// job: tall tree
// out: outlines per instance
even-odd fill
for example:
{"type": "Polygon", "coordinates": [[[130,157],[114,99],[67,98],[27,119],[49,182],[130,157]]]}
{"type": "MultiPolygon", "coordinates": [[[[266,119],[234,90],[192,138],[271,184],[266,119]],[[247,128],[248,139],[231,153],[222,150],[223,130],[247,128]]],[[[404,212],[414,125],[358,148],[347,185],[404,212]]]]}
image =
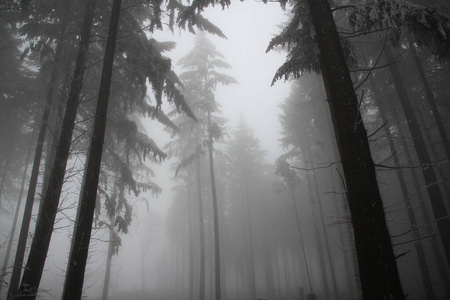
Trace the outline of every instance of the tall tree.
{"type": "Polygon", "coordinates": [[[207,151],[208,151],[212,197],[214,218],[215,262],[215,300],[221,300],[220,259],[220,249],[219,232],[217,195],[215,179],[213,149],[214,145],[214,141],[220,138],[222,134],[219,124],[214,118],[213,114],[218,110],[218,105],[214,98],[214,92],[218,84],[228,85],[236,82],[233,78],[218,71],[229,68],[229,66],[223,59],[223,55],[215,49],[214,45],[208,40],[204,34],[200,34],[196,39],[194,48],[184,57],[179,62],[183,69],[188,70],[179,77],[189,79],[190,83],[196,85],[196,88],[199,92],[197,96],[203,112],[201,123],[205,126],[207,151]]]}
{"type": "Polygon", "coordinates": [[[382,200],[379,192],[374,163],[371,156],[367,135],[358,107],[358,103],[339,36],[336,27],[330,5],[327,0],[309,1],[296,1],[293,9],[294,15],[290,23],[279,36],[272,41],[270,47],[277,45],[289,45],[291,37],[296,45],[289,49],[289,55],[290,63],[285,63],[278,71],[276,79],[291,73],[299,75],[305,70],[316,70],[321,72],[325,85],[345,179],[347,197],[353,223],[360,275],[364,299],[404,299],[389,233],[387,229],[382,200]],[[308,55],[318,55],[319,59],[314,58],[309,64],[305,57],[298,57],[303,54],[308,55]],[[307,49],[303,46],[302,39],[308,39],[313,48],[307,49]],[[292,64],[292,59],[308,65],[292,64]],[[319,51],[310,51],[317,47],[319,51]],[[304,11],[309,11],[309,17],[304,11]]]}
{"type": "MultiPolygon", "coordinates": [[[[63,122],[54,164],[50,177],[49,186],[49,190],[46,194],[42,208],[43,214],[39,217],[36,227],[35,233],[27,263],[19,289],[17,299],[35,299],[36,297],[45,262],[59,202],[59,197],[61,192],[65,170],[69,154],[70,146],[74,125],[79,99],[79,95],[81,91],[86,58],[90,42],[91,28],[93,20],[94,1],[87,0],[86,5],[85,15],[81,32],[81,37],[78,55],[70,90],[65,114],[63,122]]],[[[14,298],[14,293],[9,295],[14,298]]]]}

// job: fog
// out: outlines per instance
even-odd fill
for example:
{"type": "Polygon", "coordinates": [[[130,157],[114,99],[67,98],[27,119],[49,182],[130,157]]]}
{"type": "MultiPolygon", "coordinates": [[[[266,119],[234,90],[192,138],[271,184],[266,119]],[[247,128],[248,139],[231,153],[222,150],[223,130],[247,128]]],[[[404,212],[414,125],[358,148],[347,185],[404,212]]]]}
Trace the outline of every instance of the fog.
{"type": "MultiPolygon", "coordinates": [[[[143,31],[148,39],[176,43],[175,48],[162,52],[179,78],[174,82],[196,119],[170,95],[167,78],[140,78],[127,81],[139,64],[127,65],[133,51],[125,52],[128,31],[119,32],[117,51],[124,51],[114,68],[104,150],[82,294],[84,299],[144,299],[161,300],[192,299],[241,300],[256,299],[279,300],[363,299],[361,272],[364,259],[358,256],[349,205],[347,185],[336,136],[329,105],[332,94],[326,92],[322,78],[313,67],[292,71],[288,80],[281,76],[275,81],[276,72],[292,55],[298,41],[293,38],[283,48],[278,45],[266,52],[271,41],[292,19],[291,6],[283,10],[278,2],[233,1],[229,7],[207,7],[200,14],[219,28],[226,38],[193,28],[196,34],[177,27],[172,31],[164,20],[163,30],[143,31]],[[210,57],[210,45],[218,53],[207,76],[203,76],[190,54],[206,51],[200,58],[210,57]],[[160,115],[159,111],[157,80],[165,81],[160,115]]],[[[396,98],[401,98],[388,58],[378,58],[379,38],[360,36],[349,51],[356,57],[347,61],[358,100],[358,110],[366,131],[385,217],[403,293],[410,299],[448,299],[449,268],[442,234],[424,170],[431,167],[437,175],[433,183],[443,196],[443,210],[449,210],[449,190],[448,153],[442,135],[438,134],[433,115],[441,114],[445,134],[449,129],[448,89],[444,84],[449,78],[448,62],[442,62],[425,49],[419,52],[439,108],[435,112],[424,103],[426,88],[419,79],[419,69],[411,69],[416,44],[393,48],[396,62],[419,120],[429,157],[425,164],[421,158],[404,108],[396,98]]],[[[33,156],[50,73],[45,67],[46,55],[25,53],[20,63],[31,72],[24,77],[41,81],[10,96],[8,76],[2,76],[1,146],[0,257],[3,262],[0,299],[7,299],[31,169],[32,159],[25,163],[28,149],[33,156]],[[14,215],[19,202],[18,220],[10,254],[7,249],[12,236],[14,215]]],[[[103,49],[107,31],[94,16],[95,33],[88,57],[67,167],[50,244],[38,292],[38,299],[58,299],[62,297],[68,271],[77,212],[86,176],[88,150],[96,116],[94,108],[101,76],[98,53],[103,49]]],[[[39,174],[23,267],[27,262],[45,193],[46,164],[51,169],[49,158],[62,114],[54,104],[48,127],[39,174]]],[[[67,98],[76,59],[68,63],[56,97],[67,98]]],[[[346,15],[335,14],[341,36],[350,31],[346,15]]],[[[15,33],[23,42],[13,46],[20,54],[27,49],[26,37],[15,33]]],[[[294,54],[315,56],[319,50],[294,54]]],[[[153,68],[162,73],[162,59],[153,68]]],[[[7,59],[2,59],[2,65],[14,67],[7,59]]],[[[305,62],[300,59],[291,63],[296,67],[305,62]]],[[[48,47],[57,49],[54,40],[48,47]]],[[[300,24],[297,31],[307,28],[300,24]]],[[[74,41],[84,40],[77,35],[74,41]]]]}

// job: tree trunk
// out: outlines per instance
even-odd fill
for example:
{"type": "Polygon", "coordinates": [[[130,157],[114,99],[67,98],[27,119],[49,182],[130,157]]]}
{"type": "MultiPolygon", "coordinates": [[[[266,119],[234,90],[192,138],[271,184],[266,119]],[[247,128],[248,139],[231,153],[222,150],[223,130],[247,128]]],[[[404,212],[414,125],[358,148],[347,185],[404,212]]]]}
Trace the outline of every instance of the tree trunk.
{"type": "Polygon", "coordinates": [[[424,88],[427,101],[432,111],[435,122],[441,139],[443,144],[447,160],[450,160],[450,143],[447,135],[445,129],[442,119],[437,107],[435,98],[429,82],[426,76],[421,62],[418,56],[417,50],[415,46],[411,44],[410,48],[412,49],[413,53],[413,58],[422,82],[424,88]]]}
{"type": "MultiPolygon", "coordinates": [[[[415,169],[410,170],[414,191],[417,194],[418,202],[420,206],[420,211],[422,212],[427,233],[428,236],[432,237],[436,235],[435,231],[432,224],[434,223],[431,218],[428,212],[428,209],[425,203],[425,198],[421,188],[421,185],[415,169]]],[[[448,297],[450,297],[450,286],[445,283],[450,282],[450,278],[444,266],[441,262],[443,261],[442,253],[439,246],[436,238],[431,238],[431,245],[437,265],[438,270],[448,297]]],[[[402,146],[405,152],[406,164],[412,166],[414,162],[408,146],[405,141],[410,139],[406,137],[400,127],[398,132],[399,136],[399,140],[402,142],[402,146]]],[[[391,110],[393,119],[397,126],[400,126],[400,118],[399,114],[396,109],[391,110]]]]}
{"type": "Polygon", "coordinates": [[[111,272],[112,258],[114,254],[115,238],[114,226],[115,222],[115,215],[114,215],[110,217],[109,234],[109,239],[107,257],[105,275],[102,293],[102,300],[106,300],[108,299],[109,287],[111,272]]]}
{"type": "Polygon", "coordinates": [[[254,254],[253,239],[253,235],[251,223],[251,216],[250,203],[248,187],[248,182],[245,182],[245,203],[247,230],[248,250],[249,278],[251,297],[252,299],[256,297],[256,286],[255,271],[254,254]]]}
{"type": "Polygon", "coordinates": [[[12,246],[14,239],[17,223],[18,217],[20,210],[22,199],[23,193],[24,191],[28,168],[31,156],[32,147],[30,145],[26,159],[23,172],[20,191],[18,196],[17,203],[13,220],[11,232],[8,241],[8,243],[4,259],[3,266],[0,277],[0,295],[2,290],[5,277],[7,273],[8,264],[12,246]]]}
{"type": "Polygon", "coordinates": [[[75,226],[75,233],[73,239],[73,246],[69,257],[69,261],[63,293],[62,299],[66,300],[81,299],[84,278],[84,274],[87,260],[97,193],[102,154],[106,127],[107,114],[112,74],[115,49],[120,13],[121,0],[114,0],[112,9],[101,79],[93,129],[93,134],[87,159],[86,174],[86,178],[82,190],[78,216],[75,226]]]}
{"type": "MultiPolygon", "coordinates": [[[[401,164],[398,156],[396,147],[395,147],[389,126],[385,126],[384,129],[393,160],[395,166],[399,168],[396,172],[398,182],[401,189],[404,200],[409,222],[411,225],[410,229],[414,240],[416,241],[414,244],[419,265],[420,272],[424,286],[424,288],[426,299],[431,300],[435,299],[435,295],[432,288],[431,279],[429,275],[426,259],[423,247],[420,238],[415,214],[412,207],[411,196],[408,190],[405,179],[403,175],[403,172],[400,168],[401,164]]],[[[383,125],[387,123],[386,113],[383,106],[377,97],[374,98],[379,111],[379,117],[383,125]]],[[[376,93],[372,83],[372,89],[376,93]]]]}
{"type": "MultiPolygon", "coordinates": [[[[70,150],[70,146],[79,99],[84,71],[84,67],[90,40],[90,31],[92,23],[92,9],[86,9],[86,15],[83,24],[79,51],[68,100],[67,106],[57,150],[55,161],[49,183],[49,188],[43,201],[43,214],[38,219],[27,263],[19,290],[17,299],[35,299],[43,271],[59,202],[59,198],[64,180],[65,170],[70,150]]],[[[35,186],[31,186],[31,178],[24,214],[24,221],[28,222],[27,226],[22,225],[21,236],[27,237],[28,232],[29,220],[25,221],[27,216],[31,216],[31,212],[34,195],[35,186]]],[[[17,292],[17,288],[16,284],[11,284],[8,294],[10,298],[14,297],[17,292]]],[[[35,155],[35,161],[33,165],[39,161],[35,155]]],[[[16,255],[20,262],[19,252],[16,255]]],[[[37,148],[42,147],[38,142],[37,148]]],[[[42,142],[45,135],[42,134],[42,142]]],[[[17,279],[21,276],[18,274],[17,279]]]]}
{"type": "MultiPolygon", "coordinates": [[[[436,176],[433,167],[427,166],[425,165],[431,162],[431,161],[422,135],[412,105],[409,100],[406,88],[401,76],[400,72],[395,64],[390,64],[389,68],[398,94],[399,100],[406,118],[409,131],[410,131],[415,149],[420,163],[422,167],[424,178],[429,196],[435,219],[446,255],[447,261],[446,263],[450,266],[450,221],[443,198],[438,185],[436,176]]],[[[388,61],[393,61],[393,56],[390,47],[386,47],[385,50],[386,57],[388,61]]]]}
{"type": "Polygon", "coordinates": [[[306,257],[306,252],[304,244],[303,236],[302,235],[300,222],[298,212],[295,196],[294,191],[294,187],[290,184],[289,188],[294,207],[294,211],[296,219],[296,223],[298,228],[299,236],[299,240],[301,245],[303,261],[304,261],[306,274],[307,276],[308,284],[310,295],[314,295],[313,288],[312,290],[311,277],[309,271],[308,261],[306,257]]]}
{"type": "Polygon", "coordinates": [[[355,234],[355,241],[358,258],[362,291],[365,300],[374,299],[404,299],[392,246],[386,223],[383,206],[376,178],[375,168],[370,151],[367,134],[362,121],[358,107],[358,103],[349,72],[344,56],[330,6],[328,0],[308,0],[312,21],[314,25],[321,57],[321,69],[326,89],[346,184],[348,201],[355,234]]]}
{"type": "MultiPolygon", "coordinates": [[[[318,182],[315,169],[311,171],[313,178],[317,198],[319,217],[319,222],[321,226],[325,241],[325,248],[327,255],[328,261],[328,265],[330,272],[331,280],[333,287],[334,295],[336,300],[339,300],[338,288],[337,287],[335,272],[332,258],[330,250],[329,239],[326,229],[324,224],[325,220],[323,215],[322,200],[320,196],[320,192],[318,186],[318,182]]],[[[309,139],[307,141],[308,145],[308,149],[307,153],[309,154],[309,161],[313,161],[309,139]]],[[[324,273],[323,276],[327,276],[324,273]]],[[[330,297],[331,294],[326,297],[330,297]]],[[[319,245],[320,249],[322,247],[319,245]]]]}
{"type": "Polygon", "coordinates": [[[210,172],[211,184],[213,203],[214,227],[214,236],[215,258],[215,300],[221,300],[221,291],[220,268],[220,241],[219,237],[218,214],[218,209],[216,188],[214,168],[213,151],[213,141],[211,125],[211,113],[208,109],[207,122],[208,120],[208,148],[209,158],[210,172]]]}
{"type": "Polygon", "coordinates": [[[200,242],[200,267],[199,290],[199,300],[205,300],[205,231],[204,227],[203,208],[202,192],[201,183],[201,170],[200,157],[197,160],[197,186],[198,200],[199,220],[200,242]]]}

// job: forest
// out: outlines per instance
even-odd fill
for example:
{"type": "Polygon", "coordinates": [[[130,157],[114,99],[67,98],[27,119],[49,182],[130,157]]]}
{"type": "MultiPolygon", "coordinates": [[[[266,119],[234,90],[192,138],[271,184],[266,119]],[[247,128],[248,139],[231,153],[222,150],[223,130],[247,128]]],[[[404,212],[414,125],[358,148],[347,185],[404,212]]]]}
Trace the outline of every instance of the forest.
{"type": "Polygon", "coordinates": [[[446,0],[97,0],[0,0],[0,263],[0,299],[177,300],[441,300],[450,299],[450,1],[446,0]]]}

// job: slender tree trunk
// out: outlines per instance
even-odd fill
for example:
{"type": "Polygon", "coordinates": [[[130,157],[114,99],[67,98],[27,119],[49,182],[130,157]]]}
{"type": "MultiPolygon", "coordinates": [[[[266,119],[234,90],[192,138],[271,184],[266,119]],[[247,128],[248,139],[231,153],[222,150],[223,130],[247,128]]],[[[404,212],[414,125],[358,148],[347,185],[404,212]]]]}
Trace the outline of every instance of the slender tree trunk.
{"type": "Polygon", "coordinates": [[[12,246],[14,239],[17,223],[18,217],[20,210],[25,184],[26,179],[30,160],[31,156],[32,148],[30,144],[30,146],[27,155],[24,167],[19,195],[17,201],[17,203],[14,216],[11,230],[5,255],[0,277],[0,295],[2,290],[5,277],[7,273],[8,264],[12,246]]]}
{"type": "MultiPolygon", "coordinates": [[[[318,182],[315,170],[312,170],[311,172],[313,176],[313,180],[314,182],[317,199],[319,215],[319,220],[325,240],[325,249],[327,254],[328,260],[328,266],[330,270],[330,274],[333,287],[334,295],[336,300],[339,300],[339,296],[333,262],[330,250],[329,239],[328,234],[325,227],[324,220],[322,204],[322,200],[320,196],[320,192],[318,186],[318,182]]],[[[312,160],[311,148],[308,144],[308,149],[309,159],[312,163],[312,160]]],[[[326,276],[326,274],[323,275],[326,276]]],[[[309,144],[309,140],[308,143],[309,144]]]]}
{"type": "Polygon", "coordinates": [[[213,151],[213,140],[211,128],[211,113],[212,112],[208,111],[208,137],[209,135],[208,143],[208,147],[210,170],[211,186],[212,192],[213,204],[214,226],[214,235],[215,261],[215,300],[221,300],[221,291],[220,268],[220,241],[219,236],[218,213],[218,209],[216,188],[214,168],[213,151]]]}
{"type": "Polygon", "coordinates": [[[14,140],[14,135],[10,140],[9,144],[5,161],[3,165],[2,170],[3,174],[2,175],[2,179],[0,183],[0,203],[1,205],[1,201],[5,184],[7,175],[8,173],[9,166],[11,162],[11,155],[13,151],[12,148],[13,148],[14,140]]]}
{"type": "Polygon", "coordinates": [[[249,195],[248,188],[248,183],[245,183],[245,201],[246,209],[245,207],[246,212],[248,239],[248,256],[250,283],[250,290],[252,299],[256,297],[256,285],[255,272],[254,257],[253,238],[253,234],[251,224],[251,216],[249,195]]]}
{"type": "Polygon", "coordinates": [[[199,220],[200,242],[200,267],[199,290],[199,300],[205,300],[205,231],[204,227],[203,208],[202,192],[201,181],[201,172],[200,157],[197,161],[197,186],[198,200],[199,220]]]}
{"type": "MultiPolygon", "coordinates": [[[[65,170],[70,150],[70,146],[79,99],[84,71],[84,67],[90,40],[91,29],[93,17],[93,1],[87,1],[86,12],[81,35],[80,46],[70,90],[65,114],[56,154],[55,161],[50,178],[48,190],[46,194],[42,208],[43,215],[38,218],[35,233],[27,263],[19,290],[19,295],[17,299],[23,300],[28,299],[35,299],[42,274],[50,242],[62,187],[64,179],[65,170]]],[[[11,291],[10,298],[14,296],[14,290],[11,291]]]]}
{"type": "MultiPolygon", "coordinates": [[[[315,201],[314,194],[312,188],[312,180],[310,175],[306,176],[306,183],[311,207],[313,211],[313,220],[312,224],[314,232],[314,237],[316,241],[317,249],[317,253],[318,259],[317,263],[320,269],[320,276],[322,280],[323,288],[323,292],[327,298],[330,294],[330,290],[328,282],[327,269],[325,264],[326,260],[323,252],[322,241],[319,229],[317,223],[316,209],[314,209],[315,205],[315,201]]],[[[317,196],[317,201],[319,201],[319,195],[315,195],[317,196]]],[[[304,153],[309,150],[305,149],[304,153]]],[[[306,161],[306,156],[305,159],[306,161]]]]}
{"type": "Polygon", "coordinates": [[[110,280],[111,272],[112,258],[114,254],[115,238],[114,226],[115,222],[115,215],[112,215],[110,219],[109,232],[109,237],[108,248],[106,266],[105,275],[102,293],[102,300],[107,300],[108,298],[110,280]]]}
{"type": "MultiPolygon", "coordinates": [[[[427,300],[431,300],[436,299],[433,290],[429,274],[425,255],[423,247],[420,241],[420,237],[417,224],[416,217],[413,210],[411,199],[402,170],[398,169],[396,172],[399,185],[402,191],[409,222],[411,225],[411,231],[413,238],[416,242],[414,244],[419,264],[420,272],[424,286],[425,295],[427,300]]],[[[393,140],[389,127],[390,126],[385,126],[385,132],[395,167],[396,166],[400,168],[401,164],[393,140]]],[[[379,117],[383,125],[387,122],[386,113],[383,106],[377,97],[374,98],[379,111],[379,117]]],[[[373,83],[371,88],[375,91],[373,83]]]]}
{"type": "Polygon", "coordinates": [[[289,189],[291,194],[291,198],[293,202],[294,206],[294,211],[296,219],[296,223],[298,228],[299,234],[299,240],[301,245],[303,261],[304,262],[308,283],[309,292],[310,295],[314,295],[311,282],[311,277],[309,272],[309,268],[308,261],[306,257],[306,250],[304,244],[303,236],[301,231],[301,227],[299,218],[297,206],[294,191],[294,187],[290,184],[289,189]]]}
{"type": "Polygon", "coordinates": [[[348,201],[355,233],[355,241],[358,258],[361,282],[364,300],[394,299],[404,299],[395,258],[385,218],[382,200],[379,192],[374,163],[371,156],[367,134],[358,109],[358,103],[349,72],[343,53],[330,5],[327,0],[308,0],[312,20],[315,30],[321,57],[321,64],[322,74],[327,92],[329,104],[346,183],[348,201]]]}
{"type": "MultiPolygon", "coordinates": [[[[418,202],[420,206],[420,211],[422,212],[426,228],[427,235],[431,237],[435,235],[435,231],[432,224],[434,223],[431,217],[428,212],[428,209],[425,203],[425,198],[420,187],[422,186],[416,173],[416,170],[411,170],[411,176],[415,192],[417,194],[418,202]]],[[[441,278],[444,283],[450,282],[450,278],[445,268],[445,265],[442,264],[443,259],[441,251],[436,238],[432,238],[431,241],[432,252],[434,253],[434,257],[437,263],[437,267],[441,278]]],[[[414,163],[408,146],[406,142],[407,138],[404,134],[401,128],[398,132],[399,136],[399,141],[403,142],[401,143],[405,153],[406,164],[412,166],[414,163]]],[[[397,126],[400,126],[400,118],[399,114],[396,109],[391,110],[393,119],[397,126]]],[[[445,289],[448,297],[450,297],[450,287],[448,284],[444,284],[445,289]]]]}
{"type": "Polygon", "coordinates": [[[436,104],[436,100],[428,79],[427,78],[424,71],[423,66],[418,56],[417,50],[415,46],[411,45],[410,47],[413,53],[413,58],[416,66],[424,88],[427,101],[432,111],[433,115],[441,140],[443,144],[447,160],[450,160],[450,144],[443,122],[440,114],[436,104]]]}
{"type": "Polygon", "coordinates": [[[73,239],[73,247],[70,254],[68,266],[62,299],[66,300],[81,299],[84,278],[84,274],[87,260],[92,227],[92,224],[96,201],[101,162],[106,126],[107,114],[112,74],[115,49],[120,13],[121,0],[114,0],[112,8],[111,17],[105,53],[101,80],[93,129],[93,134],[89,151],[87,158],[86,177],[82,190],[78,218],[75,225],[75,233],[73,239]]]}
{"type": "MultiPolygon", "coordinates": [[[[423,138],[411,103],[408,97],[406,87],[401,77],[400,72],[395,64],[390,64],[389,68],[398,94],[399,100],[406,118],[408,127],[411,134],[415,149],[420,162],[423,167],[423,174],[430,200],[436,222],[447,259],[447,263],[450,267],[450,220],[446,208],[444,200],[440,191],[436,176],[433,168],[425,165],[431,162],[431,160],[427,151],[426,145],[423,138]]],[[[386,57],[388,61],[392,61],[393,57],[390,47],[386,47],[385,50],[386,57]]]]}

